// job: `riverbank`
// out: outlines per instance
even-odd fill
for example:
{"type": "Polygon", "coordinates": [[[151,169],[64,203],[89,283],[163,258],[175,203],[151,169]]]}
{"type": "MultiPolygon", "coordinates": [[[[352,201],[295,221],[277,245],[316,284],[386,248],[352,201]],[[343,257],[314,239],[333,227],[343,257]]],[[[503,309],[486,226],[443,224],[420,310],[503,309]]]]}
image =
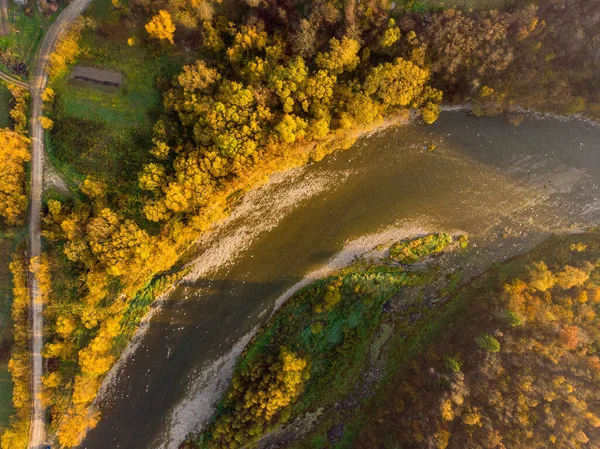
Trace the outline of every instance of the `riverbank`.
{"type": "MultiPolygon", "coordinates": [[[[237,193],[240,199],[227,218],[221,219],[210,226],[182,256],[183,264],[179,264],[180,268],[174,270],[186,272],[184,276],[154,300],[140,321],[133,339],[122,352],[118,362],[114,366],[106,377],[96,401],[101,400],[103,395],[115,379],[120,367],[136,350],[153,316],[160,311],[162,303],[169,299],[170,293],[180,285],[192,283],[217,269],[226,267],[234,262],[237,256],[251,245],[258,236],[276,227],[291,209],[297,207],[305,200],[315,196],[328,189],[335,180],[322,177],[306,177],[303,168],[312,161],[316,162],[335,151],[348,149],[358,140],[386,130],[392,127],[408,124],[408,116],[400,115],[368,126],[334,136],[324,141],[307,145],[296,145],[282,165],[268,168],[258,176],[253,187],[242,187],[238,185],[220,195],[226,198],[237,193]],[[284,187],[286,194],[281,194],[268,205],[270,192],[284,187]],[[222,240],[216,237],[234,228],[238,228],[234,235],[222,240]],[[204,248],[202,256],[195,255],[190,260],[190,255],[204,248]],[[241,221],[254,224],[238,229],[241,221]]],[[[346,257],[340,264],[348,263],[346,257]]],[[[240,183],[250,186],[252,182],[240,183]]],[[[356,256],[359,252],[354,252],[350,257],[356,256]]],[[[346,173],[343,177],[349,177],[351,173],[346,173]]]]}
{"type": "MultiPolygon", "coordinates": [[[[175,436],[198,428],[211,401],[205,395],[224,384],[214,375],[230,352],[241,351],[239,342],[270,314],[278,297],[331,258],[350,242],[381,224],[395,224],[398,229],[461,229],[475,234],[471,265],[465,265],[466,278],[470,271],[521,252],[551,229],[568,228],[571,221],[564,210],[575,208],[575,203],[589,204],[590,198],[581,196],[572,179],[565,185],[565,174],[578,174],[555,158],[547,159],[544,154],[560,147],[562,157],[592,155],[594,138],[578,126],[576,133],[584,143],[583,150],[571,147],[572,134],[551,123],[529,119],[520,127],[509,126],[502,118],[472,118],[459,113],[447,113],[433,128],[413,125],[396,130],[392,128],[361,141],[349,152],[338,152],[320,163],[298,169],[290,179],[278,178],[247,195],[255,202],[240,203],[250,215],[240,216],[208,234],[196,256],[207,265],[198,280],[181,283],[149,322],[147,331],[139,341],[136,351],[120,367],[118,379],[98,405],[109,413],[83,446],[91,448],[115,444],[110,435],[119,435],[119,445],[132,448],[149,443],[140,432],[146,433],[156,447],[173,447],[175,436]],[[297,195],[304,180],[315,187],[296,204],[286,201],[286,195],[297,195]],[[221,269],[209,263],[212,254],[221,255],[228,262],[221,269]],[[124,435],[118,424],[121,411],[129,417],[128,433],[124,435]],[[232,254],[225,256],[223,243],[246,241],[242,246],[231,245],[232,254]],[[438,146],[434,152],[424,151],[422,145],[433,142],[438,146]],[[543,180],[552,179],[555,187],[542,189],[543,180]],[[520,158],[514,159],[511,149],[520,148],[520,158]],[[550,206],[558,196],[562,197],[562,204],[550,206]],[[148,392],[139,390],[140,382],[144,383],[148,392]],[[506,142],[506,135],[515,141],[510,146],[506,142]],[[145,396],[152,397],[152,404],[143,401],[145,396]],[[496,166],[511,175],[502,176],[496,166]],[[483,127],[488,135],[477,136],[483,127]],[[264,234],[254,233],[255,229],[265,229],[264,234]],[[505,240],[498,237],[501,233],[509,234],[505,240]],[[266,226],[281,213],[272,226],[266,226]],[[500,246],[492,251],[492,242],[500,246]],[[169,391],[168,398],[160,392],[169,391]],[[519,200],[507,202],[508,197],[519,200]],[[535,137],[528,129],[536,130],[535,137]]],[[[570,161],[580,170],[590,171],[596,162],[574,158],[570,161]]],[[[576,178],[585,184],[595,176],[591,173],[586,177],[582,171],[576,178]]]]}
{"type": "MultiPolygon", "coordinates": [[[[520,106],[516,105],[494,114],[482,114],[485,116],[493,116],[497,115],[504,116],[518,127],[523,116],[534,117],[540,119],[549,119],[564,122],[573,121],[577,121],[591,126],[600,127],[600,119],[596,119],[580,114],[571,114],[567,115],[558,113],[548,112],[543,112],[532,109],[524,108],[520,106]]],[[[442,104],[440,108],[441,112],[448,112],[465,111],[473,114],[473,104],[468,102],[460,104],[442,104]]]]}
{"type": "MultiPolygon", "coordinates": [[[[318,280],[295,293],[271,318],[246,347],[236,363],[231,384],[218,406],[215,420],[201,436],[189,440],[187,447],[194,447],[193,440],[200,446],[216,447],[229,446],[235,441],[241,445],[252,445],[267,432],[310,410],[329,406],[347,396],[362,373],[367,357],[373,354],[372,342],[382,314],[390,310],[387,301],[401,289],[423,287],[430,284],[435,276],[435,270],[422,267],[413,271],[395,262],[397,245],[379,245],[359,259],[355,259],[349,267],[318,280]],[[273,370],[280,371],[285,380],[281,384],[268,380],[273,370]],[[248,401],[248,394],[256,395],[255,400],[248,401]]],[[[418,252],[409,262],[413,264],[442,251],[452,242],[452,237],[446,234],[441,237],[430,235],[424,238],[401,241],[418,252]],[[429,246],[429,240],[437,240],[437,248],[429,246]]]]}

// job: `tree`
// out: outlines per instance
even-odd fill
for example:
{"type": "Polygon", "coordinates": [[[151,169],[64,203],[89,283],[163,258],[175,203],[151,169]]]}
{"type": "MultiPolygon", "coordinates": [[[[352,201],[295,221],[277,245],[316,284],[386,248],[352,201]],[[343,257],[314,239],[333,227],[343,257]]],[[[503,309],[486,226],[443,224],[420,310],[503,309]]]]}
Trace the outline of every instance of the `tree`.
{"type": "Polygon", "coordinates": [[[306,122],[299,117],[292,114],[285,114],[282,118],[281,122],[275,127],[277,131],[281,140],[286,143],[292,143],[297,140],[301,140],[305,135],[305,130],[307,126],[306,122]]]}
{"type": "Polygon", "coordinates": [[[220,79],[220,75],[216,69],[208,67],[204,61],[198,60],[195,64],[184,66],[182,73],[177,78],[178,83],[185,93],[189,93],[196,92],[209,93],[211,92],[210,88],[220,79]]]}
{"type": "Polygon", "coordinates": [[[388,25],[381,38],[380,37],[379,45],[383,48],[388,48],[395,44],[401,37],[401,33],[400,29],[396,26],[396,22],[393,18],[389,18],[388,25]]]}
{"type": "Polygon", "coordinates": [[[297,56],[285,65],[278,65],[269,76],[269,86],[279,98],[282,104],[284,113],[291,113],[294,108],[294,98],[298,99],[298,95],[308,75],[308,70],[302,58],[297,56]]]}
{"type": "Polygon", "coordinates": [[[241,373],[232,380],[232,387],[228,394],[228,402],[234,411],[231,415],[224,415],[213,424],[212,431],[213,437],[209,444],[209,448],[232,447],[237,447],[256,440],[264,431],[302,392],[304,384],[309,378],[309,369],[308,361],[286,348],[280,348],[278,357],[274,360],[255,360],[241,373]]]}
{"type": "Polygon", "coordinates": [[[268,35],[266,31],[261,31],[255,26],[249,26],[243,25],[234,35],[234,40],[232,45],[226,51],[228,59],[232,62],[238,63],[245,59],[253,52],[265,49],[268,41],[268,35]]]}
{"type": "Polygon", "coordinates": [[[536,263],[532,263],[529,273],[528,285],[534,289],[543,292],[553,288],[556,283],[556,276],[548,269],[547,265],[543,262],[536,263]]]}
{"type": "Polygon", "coordinates": [[[0,216],[5,220],[6,224],[13,226],[22,223],[23,215],[27,207],[27,198],[25,186],[25,163],[30,160],[30,155],[28,149],[29,140],[10,130],[0,130],[0,216]]]}
{"type": "Polygon", "coordinates": [[[142,170],[138,175],[139,183],[139,187],[144,190],[154,191],[166,185],[166,171],[164,166],[156,163],[151,163],[144,166],[142,170]]]}
{"type": "Polygon", "coordinates": [[[293,52],[298,55],[306,58],[313,56],[315,51],[316,51],[315,46],[317,35],[317,26],[316,26],[308,20],[304,19],[300,22],[298,30],[293,34],[292,34],[290,39],[293,52]]]}
{"type": "Polygon", "coordinates": [[[52,120],[49,117],[43,116],[39,119],[42,127],[46,130],[50,130],[52,129],[54,124],[52,120]]]}
{"type": "Polygon", "coordinates": [[[61,35],[54,51],[50,57],[48,71],[51,77],[54,77],[63,72],[66,71],[68,65],[74,63],[81,50],[79,44],[80,35],[84,25],[83,21],[80,19],[74,23],[68,31],[61,35]]]}
{"type": "Polygon", "coordinates": [[[175,25],[173,24],[171,16],[169,12],[165,10],[160,10],[158,14],[152,17],[152,19],[145,25],[145,29],[151,37],[161,40],[165,40],[174,45],[174,33],[176,29],[175,25]]]}
{"type": "Polygon", "coordinates": [[[28,116],[29,118],[28,105],[30,95],[27,89],[14,85],[9,85],[8,88],[15,102],[10,111],[10,116],[13,121],[13,130],[17,133],[23,135],[27,135],[28,129],[28,116]]]}
{"type": "Polygon", "coordinates": [[[95,176],[87,176],[83,182],[80,187],[82,192],[86,195],[91,198],[98,198],[102,197],[106,194],[108,187],[107,183],[95,176]]]}
{"type": "Polygon", "coordinates": [[[477,337],[476,340],[477,344],[480,348],[492,353],[500,351],[500,344],[492,335],[488,334],[484,334],[477,337]]]}
{"type": "Polygon", "coordinates": [[[401,106],[405,107],[409,106],[416,107],[421,99],[424,87],[429,78],[429,72],[419,67],[410,61],[405,60],[401,58],[396,58],[395,62],[381,64],[371,69],[368,74],[363,85],[363,89],[366,95],[372,96],[386,105],[392,106],[401,106]]]}
{"type": "Polygon", "coordinates": [[[360,47],[359,42],[355,39],[344,36],[341,41],[333,37],[329,43],[330,51],[323,53],[319,53],[316,58],[316,63],[319,68],[326,70],[335,75],[339,75],[345,72],[351,72],[356,69],[360,61],[358,54],[360,47]]]}
{"type": "Polygon", "coordinates": [[[55,96],[55,92],[52,88],[48,87],[47,87],[41,95],[42,101],[47,102],[51,102],[53,101],[55,96]]]}
{"type": "Polygon", "coordinates": [[[131,220],[121,220],[118,215],[108,208],[103,208],[96,216],[89,220],[86,226],[86,235],[92,252],[105,267],[108,274],[115,276],[122,276],[137,267],[150,256],[153,241],[147,233],[139,228],[137,224],[131,220]]]}
{"type": "Polygon", "coordinates": [[[556,277],[556,282],[561,288],[565,289],[569,289],[576,286],[581,286],[587,281],[589,277],[589,273],[579,268],[568,265],[566,265],[563,271],[559,272],[556,277]]]}

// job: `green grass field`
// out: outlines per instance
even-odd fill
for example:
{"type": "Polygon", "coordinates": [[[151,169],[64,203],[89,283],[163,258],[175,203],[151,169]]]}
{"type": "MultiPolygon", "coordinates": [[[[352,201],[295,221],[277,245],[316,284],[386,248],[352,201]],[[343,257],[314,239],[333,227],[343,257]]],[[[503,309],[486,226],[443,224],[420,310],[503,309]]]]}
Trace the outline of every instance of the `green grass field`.
{"type": "Polygon", "coordinates": [[[0,82],[0,128],[4,128],[9,126],[11,122],[9,113],[10,111],[10,105],[11,95],[7,88],[2,84],[0,82]]]}
{"type": "Polygon", "coordinates": [[[13,413],[12,398],[13,383],[6,363],[2,363],[0,366],[0,432],[3,432],[6,427],[8,427],[10,417],[13,413]]]}
{"type": "Polygon", "coordinates": [[[82,51],[77,64],[117,71],[124,75],[124,83],[120,88],[107,87],[70,80],[68,75],[54,81],[52,86],[56,93],[56,107],[51,115],[55,123],[52,134],[53,150],[51,156],[56,165],[71,183],[79,183],[84,176],[92,174],[100,175],[116,190],[129,192],[137,188],[137,173],[148,157],[153,124],[162,106],[161,91],[167,88],[169,80],[180,70],[180,64],[162,48],[149,46],[127,46],[127,38],[140,30],[136,27],[127,28],[108,0],[102,0],[95,3],[88,13],[102,27],[83,30],[80,44],[82,51]]]}
{"type": "Polygon", "coordinates": [[[9,264],[14,248],[15,238],[7,236],[5,237],[0,234],[0,432],[8,425],[10,415],[14,412],[11,401],[13,384],[8,373],[7,365],[9,356],[8,351],[8,343],[11,339],[11,325],[10,312],[12,301],[12,277],[9,268],[9,264]]]}

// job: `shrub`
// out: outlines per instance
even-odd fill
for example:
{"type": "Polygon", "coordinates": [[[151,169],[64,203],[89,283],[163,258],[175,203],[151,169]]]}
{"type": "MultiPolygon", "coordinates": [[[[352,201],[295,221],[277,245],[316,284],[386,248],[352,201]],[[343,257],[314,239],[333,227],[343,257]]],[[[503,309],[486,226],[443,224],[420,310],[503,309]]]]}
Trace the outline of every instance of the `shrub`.
{"type": "Polygon", "coordinates": [[[480,348],[485,350],[489,352],[496,353],[500,351],[500,344],[492,335],[488,334],[484,334],[479,336],[475,339],[477,344],[480,348]]]}
{"type": "Polygon", "coordinates": [[[444,360],[446,367],[452,372],[456,373],[461,371],[461,367],[460,362],[456,356],[454,357],[446,356],[444,360]]]}
{"type": "Polygon", "coordinates": [[[394,243],[390,249],[389,258],[394,261],[405,264],[411,264],[415,263],[425,256],[440,252],[446,248],[452,241],[452,236],[446,233],[441,233],[437,234],[431,234],[421,237],[413,239],[409,239],[394,243]]]}

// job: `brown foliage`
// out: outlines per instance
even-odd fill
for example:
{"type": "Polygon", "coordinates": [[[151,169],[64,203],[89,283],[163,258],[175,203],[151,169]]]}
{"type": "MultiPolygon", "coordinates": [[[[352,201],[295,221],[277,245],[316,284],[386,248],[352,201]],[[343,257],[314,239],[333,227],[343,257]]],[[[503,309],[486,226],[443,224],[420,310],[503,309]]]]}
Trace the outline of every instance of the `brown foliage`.
{"type": "Polygon", "coordinates": [[[580,256],[567,256],[568,262],[534,262],[521,269],[521,275],[490,289],[490,283],[481,282],[471,293],[463,292],[469,299],[463,315],[455,317],[441,336],[408,367],[401,369],[373,406],[371,422],[365,425],[355,447],[380,447],[386,434],[385,443],[417,448],[443,447],[460,449],[468,447],[540,449],[550,447],[586,448],[588,442],[600,439],[600,401],[596,392],[600,384],[600,360],[596,354],[600,338],[598,317],[599,307],[577,299],[590,297],[598,285],[600,269],[595,255],[590,255],[589,262],[580,256]],[[475,337],[483,332],[491,332],[502,345],[497,353],[482,352],[474,345],[475,337]],[[447,363],[448,354],[452,354],[452,366],[447,363]]]}

